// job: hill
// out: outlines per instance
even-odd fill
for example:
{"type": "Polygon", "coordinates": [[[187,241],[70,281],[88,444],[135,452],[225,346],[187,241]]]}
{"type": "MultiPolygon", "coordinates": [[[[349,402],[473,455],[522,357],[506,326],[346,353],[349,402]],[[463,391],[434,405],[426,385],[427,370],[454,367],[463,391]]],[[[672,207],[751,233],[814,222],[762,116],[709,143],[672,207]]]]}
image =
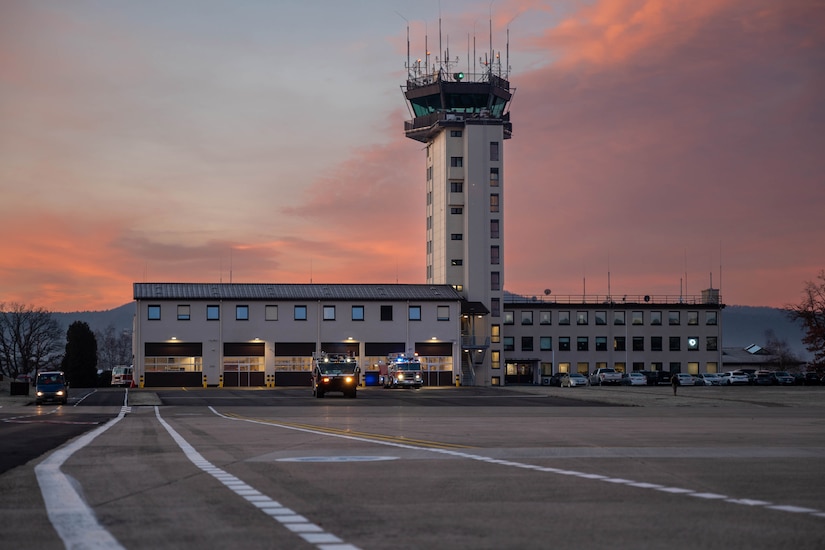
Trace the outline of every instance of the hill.
{"type": "MultiPolygon", "coordinates": [[[[771,329],[777,338],[785,341],[800,358],[810,361],[811,355],[805,348],[801,341],[805,331],[800,324],[792,322],[783,310],[769,307],[737,306],[727,306],[722,313],[722,344],[724,348],[743,348],[752,344],[765,345],[765,332],[771,329]]],[[[63,313],[53,313],[54,318],[66,329],[74,321],[85,321],[93,331],[102,331],[111,324],[118,330],[132,330],[132,323],[135,310],[135,303],[131,302],[112,310],[63,313]]]]}

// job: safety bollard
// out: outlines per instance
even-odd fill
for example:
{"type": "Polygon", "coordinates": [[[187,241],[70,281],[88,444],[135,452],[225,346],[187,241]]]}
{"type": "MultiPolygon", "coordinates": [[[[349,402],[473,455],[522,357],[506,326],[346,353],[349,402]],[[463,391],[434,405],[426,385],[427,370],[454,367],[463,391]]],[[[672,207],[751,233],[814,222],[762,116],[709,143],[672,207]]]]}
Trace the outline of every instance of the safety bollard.
{"type": "Polygon", "coordinates": [[[459,375],[455,375],[455,386],[458,387],[460,386],[460,377],[459,375]]]}

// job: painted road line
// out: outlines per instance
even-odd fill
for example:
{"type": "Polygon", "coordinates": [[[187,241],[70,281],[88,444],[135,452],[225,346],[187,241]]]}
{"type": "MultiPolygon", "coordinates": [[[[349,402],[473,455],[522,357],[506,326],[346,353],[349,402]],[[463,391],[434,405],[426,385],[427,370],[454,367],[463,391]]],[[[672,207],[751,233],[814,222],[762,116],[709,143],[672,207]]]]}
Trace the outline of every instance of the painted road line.
{"type": "Polygon", "coordinates": [[[88,445],[96,438],[122,419],[126,414],[121,410],[120,414],[109,422],[86,434],[54,452],[34,469],[46,507],[49,520],[67,548],[81,548],[91,550],[123,549],[122,545],[98,522],[93,510],[89,507],[60,468],[74,453],[88,445]]]}
{"type": "Polygon", "coordinates": [[[825,511],[816,509],[749,499],[739,499],[717,494],[676,487],[669,487],[658,484],[617,478],[598,474],[542,466],[493,458],[467,452],[432,446],[418,446],[398,439],[356,436],[346,432],[316,429],[273,421],[247,418],[236,415],[226,415],[209,406],[210,410],[218,416],[229,420],[253,423],[286,429],[383,445],[406,449],[424,451],[495,464],[598,481],[627,485],[635,488],[659,491],[674,495],[680,495],[724,502],[798,514],[805,514],[825,518],[825,511]]]}
{"type": "Polygon", "coordinates": [[[356,546],[346,543],[338,537],[326,531],[306,518],[283,506],[233,475],[215,466],[208,461],[161,417],[159,408],[155,406],[156,417],[192,463],[206,473],[212,476],[228,488],[305,540],[323,550],[360,550],[356,546]]]}

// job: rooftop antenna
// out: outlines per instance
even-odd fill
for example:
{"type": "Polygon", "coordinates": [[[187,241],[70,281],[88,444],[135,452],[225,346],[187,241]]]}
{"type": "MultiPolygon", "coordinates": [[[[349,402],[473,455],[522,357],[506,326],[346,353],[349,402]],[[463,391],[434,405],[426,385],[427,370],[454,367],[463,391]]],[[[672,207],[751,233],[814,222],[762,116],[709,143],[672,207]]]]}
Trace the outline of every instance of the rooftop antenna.
{"type": "Polygon", "coordinates": [[[232,277],[233,273],[232,269],[233,265],[232,262],[233,258],[232,253],[232,248],[230,248],[230,260],[229,279],[229,283],[232,284],[232,277]]]}

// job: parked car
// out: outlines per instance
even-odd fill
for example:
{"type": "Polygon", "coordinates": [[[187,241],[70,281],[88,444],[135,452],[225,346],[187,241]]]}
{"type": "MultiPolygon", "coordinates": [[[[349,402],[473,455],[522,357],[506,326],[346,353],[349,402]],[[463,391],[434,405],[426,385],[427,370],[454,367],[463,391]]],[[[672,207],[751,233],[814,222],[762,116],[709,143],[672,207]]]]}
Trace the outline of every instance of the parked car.
{"type": "Polygon", "coordinates": [[[569,375],[571,387],[578,386],[588,386],[588,378],[579,373],[572,373],[569,375]]]}
{"type": "Polygon", "coordinates": [[[804,376],[804,385],[820,385],[820,379],[819,375],[815,372],[806,372],[804,376]]]}
{"type": "Polygon", "coordinates": [[[721,381],[720,377],[715,373],[701,373],[695,376],[702,380],[705,386],[720,385],[721,381]]]}
{"type": "Polygon", "coordinates": [[[746,385],[750,384],[748,376],[744,373],[733,371],[735,372],[729,372],[721,373],[720,377],[722,385],[746,385]]]}
{"type": "Polygon", "coordinates": [[[696,385],[696,379],[692,375],[685,373],[677,373],[676,375],[679,385],[684,386],[689,386],[696,385]]]}
{"type": "Polygon", "coordinates": [[[644,386],[648,385],[648,379],[643,373],[636,371],[637,372],[625,373],[622,375],[621,384],[623,385],[636,386],[644,386]]]}
{"type": "Polygon", "coordinates": [[[590,384],[595,385],[620,384],[622,377],[621,373],[611,368],[597,368],[590,376],[590,384]]]}
{"type": "Polygon", "coordinates": [[[793,377],[788,372],[784,371],[778,371],[773,374],[779,385],[794,385],[795,381],[793,377]]]}
{"type": "Polygon", "coordinates": [[[746,368],[738,369],[734,372],[746,375],[748,379],[748,384],[754,384],[755,378],[755,374],[758,369],[746,368]]]}
{"type": "Polygon", "coordinates": [[[756,372],[754,381],[755,385],[774,385],[778,383],[775,377],[773,372],[761,370],[756,372]]]}

